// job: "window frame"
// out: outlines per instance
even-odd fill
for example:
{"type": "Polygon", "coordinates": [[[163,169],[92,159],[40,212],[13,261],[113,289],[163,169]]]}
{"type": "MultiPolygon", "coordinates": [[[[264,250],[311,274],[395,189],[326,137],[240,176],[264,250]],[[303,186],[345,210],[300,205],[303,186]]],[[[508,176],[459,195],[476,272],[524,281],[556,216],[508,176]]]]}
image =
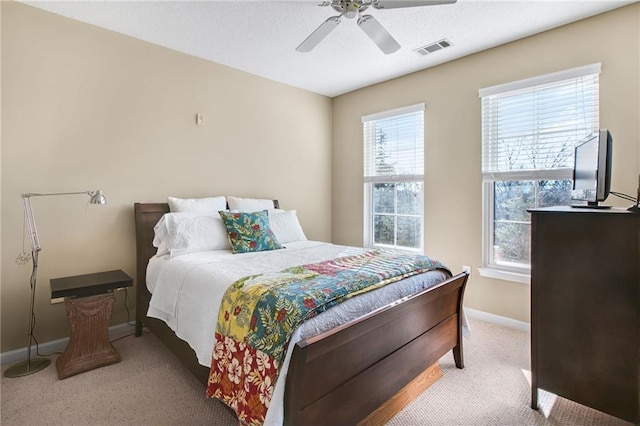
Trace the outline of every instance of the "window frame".
{"type": "MultiPolygon", "coordinates": [[[[531,181],[535,182],[543,180],[572,180],[573,169],[569,167],[553,169],[544,169],[483,172],[482,177],[482,267],[478,269],[482,276],[523,283],[530,283],[531,264],[511,264],[496,261],[494,249],[495,225],[495,198],[494,183],[501,181],[531,181]]],[[[587,76],[600,74],[601,64],[597,63],[585,66],[490,87],[479,90],[479,98],[483,98],[522,90],[530,90],[537,86],[559,82],[565,80],[576,79],[587,76]]],[[[485,158],[483,150],[488,149],[494,150],[492,146],[487,147],[485,142],[486,132],[485,125],[484,108],[482,108],[481,118],[482,122],[482,158],[483,170],[485,158]]],[[[596,130],[599,125],[599,114],[596,110],[595,121],[596,130]]],[[[495,116],[486,118],[488,120],[496,120],[495,116]]],[[[599,95],[599,82],[597,89],[599,95]]]]}
{"type": "Polygon", "coordinates": [[[424,190],[425,186],[424,173],[420,174],[399,174],[380,176],[367,176],[367,164],[368,158],[367,137],[365,129],[366,122],[375,121],[418,112],[422,112],[422,161],[424,165],[424,119],[425,103],[417,104],[368,115],[362,117],[363,129],[364,168],[363,173],[364,186],[363,219],[363,246],[414,252],[424,252],[424,190]],[[374,185],[382,184],[420,183],[420,194],[422,202],[420,206],[420,226],[419,247],[415,248],[397,245],[397,218],[404,215],[397,213],[397,189],[394,193],[394,215],[396,222],[396,227],[394,234],[395,245],[375,243],[374,214],[374,185]]]}

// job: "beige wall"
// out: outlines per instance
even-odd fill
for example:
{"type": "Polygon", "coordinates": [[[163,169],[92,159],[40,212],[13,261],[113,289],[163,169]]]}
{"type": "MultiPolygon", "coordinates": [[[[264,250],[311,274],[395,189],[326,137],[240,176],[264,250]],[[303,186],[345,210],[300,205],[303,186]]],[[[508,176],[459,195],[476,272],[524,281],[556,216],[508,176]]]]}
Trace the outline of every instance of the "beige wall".
{"type": "MultiPolygon", "coordinates": [[[[1,352],[26,346],[30,265],[18,266],[13,260],[23,250],[21,192],[60,192],[102,188],[109,202],[106,206],[87,206],[88,198],[81,195],[32,199],[42,246],[37,294],[37,338],[42,342],[69,336],[63,304],[50,305],[50,278],[121,268],[135,277],[133,202],[163,202],[168,195],[188,197],[226,195],[279,198],[283,208],[295,208],[309,238],[329,241],[331,224],[331,99],[307,92],[16,3],[2,2],[2,108],[1,197],[2,203],[1,352]],[[205,126],[195,126],[196,111],[205,114],[205,126]]],[[[123,295],[118,293],[112,324],[126,321],[123,295]]],[[[133,316],[134,294],[130,292],[129,305],[133,316]]]]}
{"type": "MultiPolygon", "coordinates": [[[[465,306],[524,321],[529,321],[529,285],[479,277],[476,268],[481,266],[482,210],[480,159],[481,151],[481,116],[478,89],[494,85],[598,62],[603,63],[600,78],[600,125],[610,129],[614,137],[613,177],[612,188],[619,192],[635,195],[640,165],[640,3],[617,10],[403,77],[340,96],[333,100],[333,133],[332,238],[335,243],[357,245],[362,243],[362,207],[363,201],[361,116],[426,101],[425,122],[425,237],[426,253],[442,260],[455,271],[460,271],[463,264],[473,266],[473,275],[467,288],[465,306]]],[[[624,207],[629,204],[610,195],[608,203],[624,207]]]]}
{"type": "MultiPolygon", "coordinates": [[[[296,208],[309,238],[355,245],[362,244],[362,157],[361,116],[425,101],[426,176],[425,197],[426,252],[442,260],[457,272],[463,263],[475,267],[466,298],[466,306],[528,322],[529,286],[480,277],[475,269],[481,265],[480,114],[478,88],[601,61],[601,126],[610,128],[615,138],[613,189],[634,195],[640,166],[640,5],[637,4],[382,84],[330,99],[15,3],[1,2],[2,63],[1,192],[1,352],[23,347],[26,341],[29,265],[19,266],[13,260],[23,248],[20,193],[103,189],[110,203],[105,206],[87,206],[83,195],[33,199],[42,245],[37,297],[37,336],[41,342],[68,336],[63,305],[49,305],[49,278],[120,268],[135,276],[132,203],[162,201],[169,195],[185,196],[229,195],[279,198],[284,208],[296,208]],[[205,113],[205,127],[194,126],[195,112],[205,113]]],[[[122,294],[118,294],[113,324],[123,323],[126,318],[122,294]]],[[[133,316],[133,296],[128,302],[133,316]]],[[[611,197],[611,203],[626,204],[611,197]]]]}

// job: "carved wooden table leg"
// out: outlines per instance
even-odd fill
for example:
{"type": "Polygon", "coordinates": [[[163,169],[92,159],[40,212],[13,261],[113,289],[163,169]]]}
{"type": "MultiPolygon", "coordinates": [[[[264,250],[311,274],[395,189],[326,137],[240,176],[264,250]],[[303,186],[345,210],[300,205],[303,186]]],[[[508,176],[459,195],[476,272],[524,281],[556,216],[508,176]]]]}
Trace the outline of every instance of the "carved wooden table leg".
{"type": "Polygon", "coordinates": [[[56,364],[59,380],[89,370],[119,362],[122,359],[109,340],[108,327],[110,323],[114,298],[113,292],[100,295],[75,299],[65,298],[65,304],[67,312],[67,316],[71,331],[70,339],[66,348],[62,354],[57,360],[56,364]]]}

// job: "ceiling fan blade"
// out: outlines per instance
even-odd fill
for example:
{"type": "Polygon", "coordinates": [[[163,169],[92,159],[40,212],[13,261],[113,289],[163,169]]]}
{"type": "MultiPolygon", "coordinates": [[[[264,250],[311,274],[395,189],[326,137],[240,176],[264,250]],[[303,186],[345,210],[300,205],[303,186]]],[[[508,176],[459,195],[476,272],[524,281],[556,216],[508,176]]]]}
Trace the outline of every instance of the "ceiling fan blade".
{"type": "Polygon", "coordinates": [[[383,53],[388,54],[392,53],[398,50],[400,46],[396,40],[387,31],[372,15],[362,15],[357,22],[360,27],[383,52],[383,53]]]}
{"type": "Polygon", "coordinates": [[[456,3],[457,0],[373,0],[371,6],[377,9],[391,9],[412,7],[425,6],[439,5],[446,4],[451,4],[456,3]]]}
{"type": "Polygon", "coordinates": [[[309,52],[333,30],[337,27],[340,22],[341,16],[342,15],[329,18],[325,21],[304,40],[295,50],[299,52],[309,52]]]}

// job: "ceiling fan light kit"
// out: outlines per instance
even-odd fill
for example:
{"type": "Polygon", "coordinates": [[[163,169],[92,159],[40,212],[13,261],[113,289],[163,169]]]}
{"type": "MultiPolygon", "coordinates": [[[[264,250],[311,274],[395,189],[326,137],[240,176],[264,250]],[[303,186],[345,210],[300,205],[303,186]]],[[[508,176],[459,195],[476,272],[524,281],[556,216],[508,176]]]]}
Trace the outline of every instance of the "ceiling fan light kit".
{"type": "Polygon", "coordinates": [[[343,16],[349,19],[357,18],[357,24],[363,31],[386,55],[398,50],[401,46],[383,26],[371,15],[364,15],[360,14],[370,7],[380,10],[448,4],[456,3],[456,0],[332,0],[323,2],[319,6],[324,7],[329,6],[340,14],[329,18],[325,21],[315,30],[295,49],[299,52],[309,52],[314,48],[338,26],[343,16]]]}

